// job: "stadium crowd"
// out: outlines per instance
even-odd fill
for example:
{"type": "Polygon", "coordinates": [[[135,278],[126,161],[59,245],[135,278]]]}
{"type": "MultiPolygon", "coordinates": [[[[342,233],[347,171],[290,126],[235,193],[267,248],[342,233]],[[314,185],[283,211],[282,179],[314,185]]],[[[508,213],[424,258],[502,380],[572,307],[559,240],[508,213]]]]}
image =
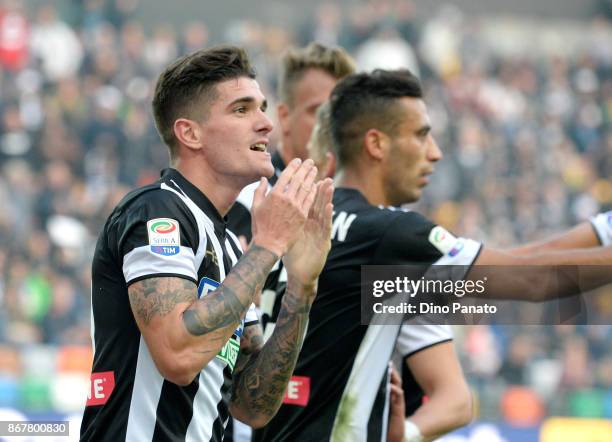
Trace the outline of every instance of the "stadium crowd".
{"type": "MultiPolygon", "coordinates": [[[[477,20],[449,7],[423,20],[410,2],[372,1],[355,8],[348,18],[333,4],[324,4],[296,30],[251,20],[228,23],[225,36],[211,37],[204,21],[194,21],[180,28],[162,24],[148,28],[137,20],[138,1],[92,0],[74,3],[68,14],[60,14],[51,1],[26,11],[24,1],[8,0],[0,5],[0,199],[4,205],[0,213],[0,405],[40,411],[55,405],[43,399],[56,370],[89,371],[76,362],[48,362],[87,354],[74,349],[90,345],[90,266],[95,240],[109,211],[130,188],[153,181],[169,159],[156,133],[150,113],[150,99],[156,76],[168,62],[197,48],[223,41],[245,45],[254,59],[265,94],[274,102],[278,61],[289,44],[301,45],[313,40],[342,45],[355,56],[361,68],[407,66],[422,76],[435,135],[445,154],[418,209],[451,230],[500,247],[544,237],[612,206],[612,29],[607,18],[601,16],[581,24],[582,45],[572,50],[561,45],[517,54],[494,46],[477,20]],[[36,385],[26,385],[33,371],[37,373],[36,385]]],[[[477,394],[481,418],[503,417],[525,423],[546,413],[612,417],[612,325],[564,326],[471,326],[456,328],[457,340],[466,373],[477,394]]],[[[612,304],[600,306],[610,316],[612,304]]]]}

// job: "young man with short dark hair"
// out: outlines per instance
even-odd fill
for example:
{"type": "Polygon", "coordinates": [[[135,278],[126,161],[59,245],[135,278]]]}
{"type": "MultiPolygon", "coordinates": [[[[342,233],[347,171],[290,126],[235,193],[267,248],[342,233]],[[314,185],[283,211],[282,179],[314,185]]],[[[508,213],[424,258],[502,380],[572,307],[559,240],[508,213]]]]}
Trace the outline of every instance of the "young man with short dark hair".
{"type": "MultiPolygon", "coordinates": [[[[507,251],[490,249],[471,239],[459,238],[414,211],[407,211],[398,206],[418,200],[442,154],[431,133],[431,125],[419,80],[406,70],[391,71],[377,70],[373,72],[350,75],[337,84],[330,98],[330,120],[337,165],[331,252],[320,276],[317,297],[311,310],[309,326],[294,374],[309,388],[300,390],[294,405],[284,404],[268,425],[258,432],[258,441],[301,441],[322,440],[360,442],[384,440],[387,421],[386,410],[387,366],[401,325],[361,325],[361,271],[363,265],[457,265],[464,269],[462,275],[453,275],[454,279],[482,277],[480,265],[496,265],[501,267],[496,278],[487,283],[487,295],[499,298],[538,301],[566,296],[611,282],[612,274],[605,266],[612,263],[612,247],[600,247],[593,228],[604,238],[609,234],[598,216],[592,224],[585,223],[564,235],[547,242],[507,251]],[[562,266],[566,265],[583,265],[579,279],[571,268],[565,272],[562,266]],[[512,269],[514,265],[522,265],[521,272],[512,269]],[[559,278],[549,285],[550,277],[559,278]]],[[[405,439],[411,442],[429,441],[438,435],[428,431],[429,421],[415,417],[406,428],[405,439]]]]}
{"type": "Polygon", "coordinates": [[[92,271],[92,337],[94,348],[91,388],[81,427],[81,440],[135,441],[164,440],[220,441],[230,414],[256,428],[265,424],[276,412],[297,358],[318,278],[330,246],[332,180],[315,184],[316,169],[311,161],[291,161],[269,193],[267,179],[274,171],[267,148],[272,124],[265,113],[267,105],[245,52],[237,47],[223,46],[188,54],[169,66],[159,77],[152,105],[158,130],[170,152],[170,168],[163,171],[160,181],[129,193],[111,213],[96,246],[92,271]],[[274,263],[282,257],[289,276],[276,331],[265,345],[252,302],[274,263]],[[237,238],[227,227],[226,215],[244,185],[259,180],[253,203],[253,241],[244,256],[237,238]]]}

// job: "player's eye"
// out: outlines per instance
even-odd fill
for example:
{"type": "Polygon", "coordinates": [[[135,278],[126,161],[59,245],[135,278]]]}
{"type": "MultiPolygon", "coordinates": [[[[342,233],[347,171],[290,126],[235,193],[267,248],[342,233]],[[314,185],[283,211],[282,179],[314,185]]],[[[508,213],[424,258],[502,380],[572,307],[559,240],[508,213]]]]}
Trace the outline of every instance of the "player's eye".
{"type": "Polygon", "coordinates": [[[245,106],[240,106],[233,109],[234,114],[235,113],[238,113],[243,114],[247,112],[247,107],[245,106]]]}
{"type": "Polygon", "coordinates": [[[429,128],[425,128],[421,130],[420,129],[417,133],[417,136],[421,138],[426,138],[430,132],[430,130],[429,128]]]}

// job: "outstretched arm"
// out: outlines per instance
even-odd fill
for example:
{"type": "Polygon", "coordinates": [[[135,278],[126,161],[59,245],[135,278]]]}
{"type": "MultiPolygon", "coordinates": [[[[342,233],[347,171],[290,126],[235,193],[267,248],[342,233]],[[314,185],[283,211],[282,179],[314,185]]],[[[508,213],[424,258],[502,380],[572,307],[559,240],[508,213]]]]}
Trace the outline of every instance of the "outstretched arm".
{"type": "Polygon", "coordinates": [[[510,299],[539,302],[573,295],[612,283],[612,246],[594,248],[528,253],[520,255],[511,254],[505,251],[483,248],[475,263],[467,274],[471,280],[486,280],[486,291],[481,296],[499,299],[510,299]]]}
{"type": "Polygon", "coordinates": [[[569,230],[542,241],[537,241],[505,250],[512,254],[521,255],[539,252],[545,252],[559,250],[585,248],[596,247],[602,245],[606,246],[612,244],[612,211],[605,213],[601,213],[593,217],[588,221],[583,222],[574,227],[569,230]]]}

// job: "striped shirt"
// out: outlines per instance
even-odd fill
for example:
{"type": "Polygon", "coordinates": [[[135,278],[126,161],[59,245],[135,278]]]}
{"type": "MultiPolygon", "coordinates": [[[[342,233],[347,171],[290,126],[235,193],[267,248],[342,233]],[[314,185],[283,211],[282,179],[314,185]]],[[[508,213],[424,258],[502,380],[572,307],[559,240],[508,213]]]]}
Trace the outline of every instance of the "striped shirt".
{"type": "Polygon", "coordinates": [[[180,440],[191,441],[221,441],[229,415],[228,411],[232,372],[238,354],[243,327],[258,323],[253,304],[243,321],[216,357],[207,364],[189,386],[179,386],[163,378],[157,369],[133,316],[128,297],[128,286],[137,281],[154,277],[176,277],[188,279],[198,286],[198,296],[204,296],[220,284],[242,253],[237,237],[226,228],[226,222],[204,194],[174,169],[166,169],[156,183],[133,191],[120,202],[108,219],[97,243],[92,266],[92,339],[94,354],[90,391],[81,426],[81,440],[136,441],[180,440]]]}

